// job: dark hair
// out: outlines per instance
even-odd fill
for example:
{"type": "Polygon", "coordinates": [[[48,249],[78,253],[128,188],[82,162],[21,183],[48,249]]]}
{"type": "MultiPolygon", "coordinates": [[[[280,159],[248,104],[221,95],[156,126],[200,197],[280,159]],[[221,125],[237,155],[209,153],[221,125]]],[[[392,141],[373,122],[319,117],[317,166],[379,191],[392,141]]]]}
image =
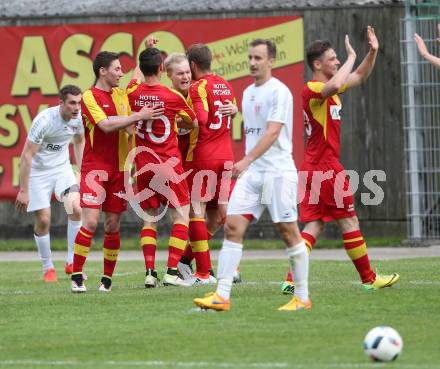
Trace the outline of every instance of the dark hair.
{"type": "Polygon", "coordinates": [[[320,59],[323,54],[328,50],[332,48],[330,41],[326,40],[316,40],[306,48],[306,57],[308,66],[310,67],[313,72],[314,69],[313,62],[318,59],[320,59]]]}
{"type": "Polygon", "coordinates": [[[100,78],[99,77],[99,72],[100,68],[109,68],[109,67],[113,61],[119,59],[119,54],[117,53],[105,51],[100,51],[96,56],[93,62],[93,68],[96,79],[100,78]]]}
{"type": "Polygon", "coordinates": [[[255,47],[261,45],[265,45],[267,48],[268,57],[271,58],[276,58],[276,44],[272,41],[268,39],[263,39],[259,38],[254,40],[250,43],[250,47],[255,47]]]}
{"type": "Polygon", "coordinates": [[[157,74],[162,63],[162,54],[159,49],[152,47],[154,48],[147,48],[140,53],[139,58],[139,67],[142,72],[145,76],[151,76],[157,74]]]}
{"type": "Polygon", "coordinates": [[[203,71],[210,71],[211,67],[212,57],[212,53],[208,46],[204,44],[199,43],[191,45],[187,50],[186,53],[189,63],[193,62],[203,71]]]}
{"type": "Polygon", "coordinates": [[[81,94],[82,93],[80,88],[74,85],[65,85],[59,92],[60,101],[61,99],[63,102],[66,101],[68,93],[74,96],[77,96],[81,94]]]}

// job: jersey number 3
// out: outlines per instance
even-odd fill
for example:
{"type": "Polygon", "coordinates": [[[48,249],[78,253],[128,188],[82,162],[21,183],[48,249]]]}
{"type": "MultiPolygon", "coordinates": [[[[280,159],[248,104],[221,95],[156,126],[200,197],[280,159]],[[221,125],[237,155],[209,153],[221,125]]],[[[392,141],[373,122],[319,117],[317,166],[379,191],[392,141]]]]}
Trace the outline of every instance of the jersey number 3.
{"type": "MultiPolygon", "coordinates": [[[[218,122],[216,123],[210,123],[209,128],[215,130],[217,130],[221,128],[223,115],[218,111],[220,110],[216,110],[214,114],[218,119],[218,122]]],[[[223,105],[221,101],[219,100],[214,101],[214,103],[215,106],[221,106],[223,105]]],[[[227,129],[231,128],[230,127],[231,120],[231,116],[228,116],[227,125],[227,129]]]]}

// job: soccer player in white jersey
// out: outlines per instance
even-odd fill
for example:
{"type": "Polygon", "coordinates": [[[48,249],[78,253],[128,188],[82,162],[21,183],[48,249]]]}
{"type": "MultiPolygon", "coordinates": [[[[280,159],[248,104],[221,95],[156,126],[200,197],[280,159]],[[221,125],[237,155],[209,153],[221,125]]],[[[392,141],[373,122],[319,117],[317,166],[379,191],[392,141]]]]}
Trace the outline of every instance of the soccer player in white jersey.
{"type": "Polygon", "coordinates": [[[222,311],[230,310],[230,298],[233,276],[242,256],[243,238],[247,228],[252,220],[258,220],[266,207],[267,207],[279,234],[286,244],[289,261],[296,283],[295,296],[278,310],[293,311],[312,308],[308,294],[308,268],[309,262],[307,250],[298,228],[296,199],[297,195],[297,172],[292,158],[293,100],[291,92],[282,82],[272,76],[272,69],[276,56],[276,45],[270,40],[258,39],[251,42],[248,56],[251,76],[255,82],[244,91],[242,104],[244,123],[244,131],[246,135],[246,155],[234,165],[233,173],[238,179],[229,202],[225,227],[225,237],[218,261],[218,283],[216,292],[209,294],[204,298],[196,298],[193,302],[201,308],[222,311]]]}
{"type": "Polygon", "coordinates": [[[60,90],[60,104],[40,112],[34,119],[22,152],[20,160],[20,188],[16,200],[16,207],[18,211],[35,212],[34,236],[43,268],[45,282],[57,282],[56,272],[51,258],[50,233],[51,210],[50,206],[52,194],[54,194],[58,200],[63,202],[68,216],[67,234],[68,244],[68,252],[65,270],[67,274],[72,274],[73,252],[74,241],[81,224],[81,209],[79,205],[79,187],[69,159],[69,144],[73,138],[75,155],[77,164],[81,164],[84,145],[84,130],[80,113],[81,91],[77,86],[67,85],[60,90]]]}

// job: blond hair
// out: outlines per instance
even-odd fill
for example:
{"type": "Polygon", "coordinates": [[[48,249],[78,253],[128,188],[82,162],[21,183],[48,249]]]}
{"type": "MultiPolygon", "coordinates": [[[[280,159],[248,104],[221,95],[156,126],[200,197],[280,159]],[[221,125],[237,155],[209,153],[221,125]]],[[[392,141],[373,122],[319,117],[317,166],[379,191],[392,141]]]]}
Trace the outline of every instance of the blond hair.
{"type": "Polygon", "coordinates": [[[181,53],[174,52],[174,53],[169,54],[164,61],[164,66],[167,73],[171,72],[172,69],[175,64],[178,64],[184,61],[188,61],[188,60],[185,54],[181,53]]]}

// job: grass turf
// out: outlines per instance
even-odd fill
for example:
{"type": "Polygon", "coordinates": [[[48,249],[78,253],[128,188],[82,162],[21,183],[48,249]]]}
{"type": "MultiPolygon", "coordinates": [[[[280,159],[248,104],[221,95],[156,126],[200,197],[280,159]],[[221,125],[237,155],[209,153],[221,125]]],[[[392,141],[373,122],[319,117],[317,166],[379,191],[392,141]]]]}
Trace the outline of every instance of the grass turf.
{"type": "MultiPolygon", "coordinates": [[[[246,368],[349,369],[382,368],[382,364],[370,363],[363,353],[363,339],[368,330],[379,325],[390,325],[399,331],[404,341],[403,355],[394,363],[386,364],[386,368],[440,369],[440,352],[438,348],[440,333],[439,306],[439,258],[379,262],[380,270],[401,273],[401,281],[392,288],[369,293],[362,289],[350,262],[312,261],[310,286],[313,310],[293,313],[279,312],[275,309],[290,299],[280,294],[279,282],[285,274],[286,260],[264,260],[242,261],[241,268],[244,283],[234,286],[231,312],[197,312],[191,300],[212,289],[208,287],[143,289],[143,261],[120,262],[114,277],[113,291],[108,295],[97,291],[102,263],[90,262],[86,263],[88,293],[80,295],[70,294],[68,277],[60,274],[59,283],[47,284],[41,281],[40,264],[35,262],[0,262],[0,368],[149,368],[246,368]]],[[[161,271],[165,268],[161,262],[157,270],[161,271]]],[[[56,266],[62,270],[62,262],[56,266]]]]}
{"type": "MultiPolygon", "coordinates": [[[[0,240],[0,251],[34,251],[36,248],[34,240],[30,238],[24,239],[6,239],[0,240]]],[[[285,247],[281,240],[272,240],[250,239],[245,241],[248,248],[257,249],[281,249],[285,247]]],[[[395,247],[401,246],[402,239],[398,237],[372,237],[366,239],[367,245],[376,247],[380,246],[395,247]]],[[[343,248],[342,239],[319,239],[313,248],[343,248]]],[[[122,248],[125,250],[140,250],[139,241],[137,236],[132,238],[122,238],[122,248]]],[[[64,239],[51,239],[51,247],[52,251],[65,251],[67,248],[67,241],[64,239]]],[[[220,249],[223,241],[218,239],[214,239],[209,242],[210,249],[220,249]]],[[[158,250],[166,250],[168,239],[163,238],[158,240],[158,250]]],[[[95,245],[100,247],[102,240],[94,240],[95,245]]]]}

